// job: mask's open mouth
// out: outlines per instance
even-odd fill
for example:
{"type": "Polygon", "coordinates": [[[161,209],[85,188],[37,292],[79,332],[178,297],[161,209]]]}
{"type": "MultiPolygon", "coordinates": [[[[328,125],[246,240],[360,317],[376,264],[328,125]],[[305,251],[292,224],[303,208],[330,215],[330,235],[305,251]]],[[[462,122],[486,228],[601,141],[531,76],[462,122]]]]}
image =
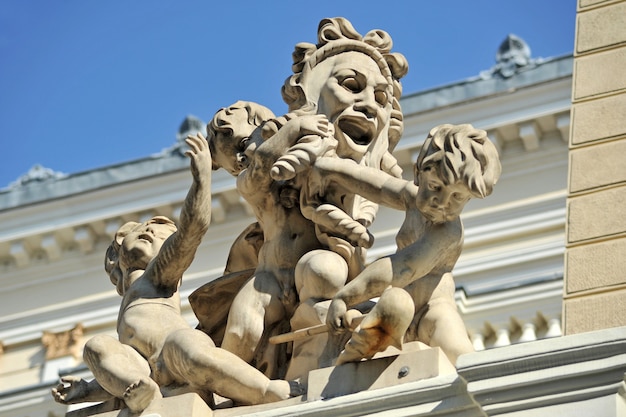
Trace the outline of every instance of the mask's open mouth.
{"type": "Polygon", "coordinates": [[[361,117],[353,116],[343,116],[338,120],[337,125],[340,130],[356,144],[362,146],[367,146],[374,140],[376,132],[376,128],[375,124],[361,117]]]}

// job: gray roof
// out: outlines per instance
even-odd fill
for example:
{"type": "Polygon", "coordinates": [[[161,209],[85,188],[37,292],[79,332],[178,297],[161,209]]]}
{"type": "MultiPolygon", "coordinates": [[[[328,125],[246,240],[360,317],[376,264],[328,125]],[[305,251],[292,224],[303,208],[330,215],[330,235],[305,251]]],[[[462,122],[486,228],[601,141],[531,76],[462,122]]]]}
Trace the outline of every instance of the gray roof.
{"type": "Polygon", "coordinates": [[[485,71],[478,76],[470,78],[454,83],[402,96],[401,102],[402,110],[405,115],[427,112],[435,108],[445,107],[495,95],[506,94],[516,90],[563,78],[571,77],[573,66],[573,55],[565,55],[565,56],[533,61],[526,66],[518,68],[513,75],[506,77],[501,75],[498,65],[491,70],[485,71]]]}

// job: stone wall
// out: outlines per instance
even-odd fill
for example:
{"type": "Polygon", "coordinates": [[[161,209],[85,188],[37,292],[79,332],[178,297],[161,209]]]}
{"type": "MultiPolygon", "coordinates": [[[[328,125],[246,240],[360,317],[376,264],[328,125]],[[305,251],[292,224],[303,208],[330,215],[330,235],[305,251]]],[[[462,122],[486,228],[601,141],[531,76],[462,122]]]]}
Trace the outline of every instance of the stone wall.
{"type": "Polygon", "coordinates": [[[626,214],[626,70],[626,1],[592,0],[578,0],[572,99],[569,169],[569,196],[567,206],[567,222],[563,316],[565,334],[571,334],[626,325],[626,214]]]}

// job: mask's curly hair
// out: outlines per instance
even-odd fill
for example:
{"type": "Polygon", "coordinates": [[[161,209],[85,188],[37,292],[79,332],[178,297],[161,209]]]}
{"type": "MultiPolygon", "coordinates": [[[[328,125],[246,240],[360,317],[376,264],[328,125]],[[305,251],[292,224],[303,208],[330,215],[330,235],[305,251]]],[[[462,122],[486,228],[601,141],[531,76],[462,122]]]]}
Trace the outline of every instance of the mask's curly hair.
{"type": "Polygon", "coordinates": [[[489,139],[485,131],[475,128],[469,124],[455,125],[445,124],[436,127],[431,130],[421,149],[415,165],[416,174],[429,166],[435,167],[441,179],[447,184],[463,181],[475,197],[482,198],[490,195],[501,173],[501,165],[496,147],[489,139]]]}
{"type": "Polygon", "coordinates": [[[358,52],[368,55],[378,66],[382,75],[388,80],[391,106],[391,116],[389,132],[389,151],[393,150],[400,138],[403,130],[403,117],[399,102],[402,92],[400,80],[408,71],[408,62],[402,54],[395,52],[390,52],[393,44],[392,39],[388,33],[382,30],[372,30],[362,37],[345,18],[327,18],[321,20],[318,27],[318,41],[316,45],[304,42],[297,44],[293,53],[292,76],[288,77],[282,88],[283,100],[288,104],[290,112],[300,108],[315,106],[315,104],[308,101],[307,94],[303,86],[303,81],[315,66],[326,59],[344,52],[358,52]]]}

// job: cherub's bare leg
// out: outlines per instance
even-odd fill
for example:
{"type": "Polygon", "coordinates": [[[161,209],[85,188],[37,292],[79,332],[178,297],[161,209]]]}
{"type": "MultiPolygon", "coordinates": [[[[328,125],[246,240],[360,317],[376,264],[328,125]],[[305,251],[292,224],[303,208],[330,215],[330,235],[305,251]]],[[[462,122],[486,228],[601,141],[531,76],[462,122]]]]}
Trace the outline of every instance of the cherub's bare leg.
{"type": "Polygon", "coordinates": [[[315,250],[304,255],[298,262],[295,269],[295,279],[296,287],[301,302],[311,299],[327,300],[332,298],[345,284],[348,274],[348,266],[344,258],[337,254],[326,250],[315,250]]]}
{"type": "Polygon", "coordinates": [[[428,303],[428,309],[419,322],[418,329],[418,340],[432,347],[440,347],[446,355],[453,365],[455,364],[458,356],[465,353],[469,353],[474,351],[473,346],[468,336],[466,327],[458,311],[454,298],[454,290],[455,286],[452,274],[448,273],[442,276],[438,284],[434,290],[428,303]]]}
{"type": "Polygon", "coordinates": [[[102,387],[113,396],[123,399],[132,412],[142,411],[153,399],[162,396],[158,386],[150,377],[151,371],[147,361],[136,351],[129,346],[122,344],[118,340],[106,335],[100,335],[92,338],[86,343],[83,356],[86,363],[102,387]]]}
{"type": "Polygon", "coordinates": [[[418,329],[419,340],[427,344],[432,347],[440,347],[453,365],[457,359],[461,354],[473,352],[474,348],[467,334],[466,328],[458,311],[454,300],[435,300],[429,304],[428,310],[424,315],[420,321],[418,329]]]}
{"type": "MultiPolygon", "coordinates": [[[[327,310],[330,300],[345,283],[348,275],[348,266],[344,258],[336,253],[325,250],[315,250],[306,254],[298,261],[295,271],[296,288],[299,294],[300,304],[296,309],[291,320],[292,330],[308,327],[325,323],[327,310]]],[[[327,334],[322,334],[294,341],[292,358],[286,375],[287,379],[296,379],[306,384],[309,370],[330,365],[335,359],[345,341],[345,337],[337,337],[327,334]]]]}
{"type": "Polygon", "coordinates": [[[211,340],[206,334],[194,329],[182,329],[169,335],[162,350],[161,359],[170,372],[177,380],[187,382],[197,391],[211,391],[242,404],[259,404],[282,400],[303,393],[297,389],[297,384],[282,380],[270,380],[260,372],[233,354],[223,349],[215,347],[211,340]]]}
{"type": "Polygon", "coordinates": [[[223,341],[221,347],[241,358],[248,363],[252,361],[257,347],[266,328],[282,319],[284,315],[284,309],[279,297],[281,293],[280,288],[273,275],[266,272],[259,272],[244,285],[235,298],[231,307],[223,341]]]}

